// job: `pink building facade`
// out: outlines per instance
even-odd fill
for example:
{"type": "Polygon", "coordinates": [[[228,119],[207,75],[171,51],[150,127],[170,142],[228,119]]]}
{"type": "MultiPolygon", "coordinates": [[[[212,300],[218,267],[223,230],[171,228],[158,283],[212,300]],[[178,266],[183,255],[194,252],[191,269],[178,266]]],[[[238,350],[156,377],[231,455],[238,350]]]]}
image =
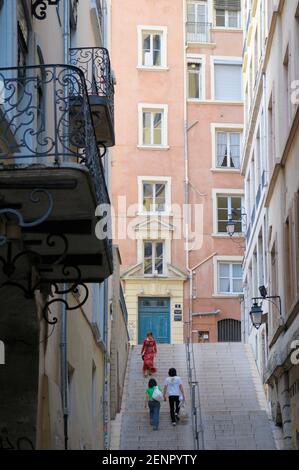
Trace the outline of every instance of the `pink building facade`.
{"type": "Polygon", "coordinates": [[[240,174],[240,157],[243,126],[242,79],[242,45],[241,2],[168,0],[114,0],[111,15],[112,20],[111,51],[116,81],[115,119],[117,142],[111,153],[112,163],[112,198],[114,213],[114,237],[120,249],[124,269],[122,275],[128,309],[130,333],[132,344],[140,343],[147,330],[152,329],[159,342],[180,343],[189,337],[194,341],[241,341],[240,298],[242,291],[242,263],[244,247],[243,180],[240,174]],[[235,234],[231,239],[227,234],[227,222],[230,218],[234,221],[235,234]]]}

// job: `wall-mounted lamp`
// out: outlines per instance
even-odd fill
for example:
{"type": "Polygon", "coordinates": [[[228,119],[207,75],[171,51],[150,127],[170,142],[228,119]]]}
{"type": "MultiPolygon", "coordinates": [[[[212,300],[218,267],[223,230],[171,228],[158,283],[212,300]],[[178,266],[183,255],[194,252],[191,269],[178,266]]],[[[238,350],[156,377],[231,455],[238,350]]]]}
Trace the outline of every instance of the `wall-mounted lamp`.
{"type": "Polygon", "coordinates": [[[251,318],[253,326],[258,330],[265,321],[265,317],[263,314],[262,306],[264,300],[268,300],[274,304],[277,308],[279,308],[280,318],[282,318],[282,310],[281,297],[279,296],[268,296],[267,290],[264,286],[259,287],[259,289],[261,296],[262,297],[257,297],[252,299],[254,303],[253,304],[251,310],[249,314],[251,318]],[[272,300],[277,300],[278,298],[279,303],[279,307],[278,307],[276,303],[272,302],[272,300]],[[259,305],[258,301],[262,301],[259,305]]]}
{"type": "Polygon", "coordinates": [[[243,210],[239,209],[241,210],[233,210],[231,215],[230,213],[229,218],[226,225],[227,234],[232,238],[233,237],[235,233],[243,233],[242,227],[245,226],[245,230],[247,226],[247,215],[248,214],[240,212],[243,210]],[[237,225],[241,225],[241,230],[236,230],[237,225]]]}

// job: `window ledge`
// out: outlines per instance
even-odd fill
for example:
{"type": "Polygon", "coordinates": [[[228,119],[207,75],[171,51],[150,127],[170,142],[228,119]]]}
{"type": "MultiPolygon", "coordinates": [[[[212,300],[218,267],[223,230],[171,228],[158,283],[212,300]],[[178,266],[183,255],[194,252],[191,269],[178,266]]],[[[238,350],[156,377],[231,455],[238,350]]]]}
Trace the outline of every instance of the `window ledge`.
{"type": "Polygon", "coordinates": [[[235,299],[239,298],[240,295],[242,295],[242,293],[237,293],[221,294],[216,293],[212,294],[213,299],[214,298],[229,299],[235,299]]]}
{"type": "Polygon", "coordinates": [[[238,105],[238,106],[242,105],[242,106],[244,105],[244,101],[235,101],[223,100],[211,99],[213,100],[209,100],[209,103],[215,104],[219,104],[234,105],[238,105]]]}
{"type": "Polygon", "coordinates": [[[213,26],[211,29],[211,31],[215,32],[219,31],[220,32],[228,32],[239,33],[243,33],[243,29],[242,28],[224,27],[217,26],[213,26]]]}
{"type": "Polygon", "coordinates": [[[138,69],[136,70],[142,70],[155,72],[168,71],[169,69],[169,67],[165,66],[142,66],[138,65],[136,68],[138,69]]]}
{"type": "Polygon", "coordinates": [[[137,216],[146,216],[155,217],[159,216],[164,217],[172,217],[174,215],[173,212],[149,212],[139,211],[138,213],[137,211],[137,216]]]}
{"type": "MultiPolygon", "coordinates": [[[[221,104],[231,106],[242,106],[244,105],[244,101],[227,101],[211,99],[207,99],[203,100],[196,100],[194,101],[203,105],[217,105],[221,104]]],[[[189,101],[189,100],[190,99],[186,100],[189,101]]]]}
{"type": "Polygon", "coordinates": [[[209,42],[191,41],[187,41],[188,48],[189,47],[198,47],[198,46],[210,48],[216,48],[217,44],[213,42],[209,42]]]}
{"type": "Polygon", "coordinates": [[[225,168],[218,168],[214,167],[210,169],[211,172],[228,173],[228,172],[238,174],[242,175],[241,174],[241,170],[239,169],[229,168],[231,167],[225,168]]]}
{"type": "Polygon", "coordinates": [[[198,98],[200,99],[194,98],[187,98],[187,101],[191,103],[202,104],[200,103],[207,101],[203,98],[198,98]]]}
{"type": "Polygon", "coordinates": [[[154,151],[158,150],[162,151],[161,150],[165,151],[170,149],[170,146],[167,145],[163,146],[149,146],[141,145],[137,145],[137,148],[143,150],[154,150],[154,151]]]}
{"type": "MultiPolygon", "coordinates": [[[[224,234],[220,233],[213,233],[210,235],[214,238],[224,238],[230,240],[230,236],[228,234],[222,233],[224,234]]],[[[241,240],[245,238],[245,236],[243,235],[238,235],[240,236],[234,235],[234,238],[237,239],[241,239],[241,240]]]]}

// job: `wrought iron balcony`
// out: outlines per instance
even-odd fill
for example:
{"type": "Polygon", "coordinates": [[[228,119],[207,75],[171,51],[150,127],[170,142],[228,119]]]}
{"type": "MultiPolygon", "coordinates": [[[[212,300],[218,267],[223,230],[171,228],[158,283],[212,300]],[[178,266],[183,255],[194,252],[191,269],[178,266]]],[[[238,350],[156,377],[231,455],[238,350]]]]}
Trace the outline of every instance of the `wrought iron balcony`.
{"type": "MultiPolygon", "coordinates": [[[[107,49],[103,48],[70,48],[70,64],[77,67],[83,72],[87,86],[87,90],[89,97],[96,133],[98,143],[103,144],[106,148],[115,145],[114,126],[114,85],[111,70],[109,54],[107,49]]],[[[80,101],[77,105],[80,106],[80,101]]]]}
{"type": "Polygon", "coordinates": [[[186,25],[187,42],[202,43],[207,43],[211,42],[211,31],[212,25],[211,23],[201,22],[190,22],[188,21],[186,25]]]}
{"type": "MultiPolygon", "coordinates": [[[[87,282],[100,282],[112,274],[112,243],[108,233],[100,241],[95,234],[95,227],[98,221],[95,215],[96,208],[100,205],[109,213],[110,203],[94,127],[87,88],[83,72],[76,67],[65,65],[44,65],[19,68],[0,69],[0,245],[2,265],[6,266],[4,274],[11,280],[15,275],[19,279],[28,278],[28,270],[33,263],[42,281],[72,282],[79,278],[87,282]],[[24,254],[19,270],[11,261],[4,262],[5,256],[20,259],[18,252],[21,246],[24,254]],[[73,105],[80,102],[80,107],[73,105]]],[[[105,227],[109,231],[109,215],[105,227]]]]}

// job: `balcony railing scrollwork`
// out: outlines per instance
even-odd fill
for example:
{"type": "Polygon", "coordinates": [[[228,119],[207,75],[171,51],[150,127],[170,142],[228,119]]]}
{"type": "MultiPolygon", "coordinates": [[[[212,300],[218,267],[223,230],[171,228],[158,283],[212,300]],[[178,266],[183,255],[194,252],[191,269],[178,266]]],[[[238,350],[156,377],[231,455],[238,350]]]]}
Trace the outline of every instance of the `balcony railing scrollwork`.
{"type": "Polygon", "coordinates": [[[26,165],[34,164],[59,166],[62,162],[78,163],[88,168],[93,179],[98,204],[109,203],[109,198],[104,177],[104,172],[100,159],[84,76],[82,71],[72,66],[62,65],[43,65],[27,67],[20,72],[19,68],[0,69],[0,83],[2,83],[2,105],[0,102],[0,164],[6,167],[19,164],[26,165]],[[80,99],[80,108],[73,107],[73,101],[80,99]]]}
{"type": "MultiPolygon", "coordinates": [[[[73,239],[71,234],[77,231],[77,223],[81,228],[88,223],[75,218],[85,211],[85,219],[95,215],[93,209],[87,202],[92,196],[94,206],[104,206],[109,213],[110,202],[94,125],[94,120],[90,104],[89,95],[83,71],[71,65],[50,65],[30,66],[22,68],[0,68],[0,164],[1,190],[10,201],[2,207],[3,214],[15,219],[21,219],[13,205],[20,205],[25,215],[24,220],[28,221],[24,227],[28,237],[27,243],[31,243],[34,237],[28,233],[33,220],[41,218],[38,209],[32,210],[20,199],[22,191],[28,191],[32,186],[34,198],[40,200],[44,208],[46,201],[44,196],[53,192],[47,192],[43,187],[54,188],[54,211],[52,198],[48,219],[39,221],[50,227],[48,234],[55,230],[60,229],[61,221],[65,224],[69,224],[67,231],[69,238],[73,239]],[[62,193],[60,187],[73,188],[72,197],[66,192],[62,193]],[[15,199],[10,188],[17,188],[15,199]],[[25,171],[28,178],[25,182],[23,179],[25,171]],[[91,196],[85,192],[88,185],[91,196]],[[47,181],[55,173],[54,179],[47,181]],[[77,201],[73,206],[71,200],[77,201]]],[[[97,262],[93,262],[94,254],[101,256],[94,230],[85,228],[85,233],[92,238],[94,245],[88,244],[84,256],[80,256],[81,246],[72,241],[70,251],[71,261],[66,258],[65,265],[79,259],[78,265],[83,265],[83,278],[97,279],[97,262]],[[88,266],[94,266],[90,272],[88,266]]],[[[107,262],[111,264],[112,256],[112,242],[107,231],[107,236],[102,238],[107,262]]],[[[40,246],[43,260],[52,259],[46,265],[56,266],[57,257],[48,256],[48,251],[41,239],[40,246]]],[[[63,274],[59,274],[57,269],[59,283],[67,277],[63,274]]],[[[5,246],[6,238],[2,235],[1,246],[5,246]]],[[[48,229],[41,229],[38,233],[43,233],[48,229]]]]}
{"type": "Polygon", "coordinates": [[[98,142],[107,147],[113,146],[115,141],[114,134],[114,83],[111,68],[109,54],[107,49],[102,47],[98,48],[95,47],[91,48],[70,48],[70,63],[81,70],[84,75],[93,115],[96,133],[98,142]]]}

